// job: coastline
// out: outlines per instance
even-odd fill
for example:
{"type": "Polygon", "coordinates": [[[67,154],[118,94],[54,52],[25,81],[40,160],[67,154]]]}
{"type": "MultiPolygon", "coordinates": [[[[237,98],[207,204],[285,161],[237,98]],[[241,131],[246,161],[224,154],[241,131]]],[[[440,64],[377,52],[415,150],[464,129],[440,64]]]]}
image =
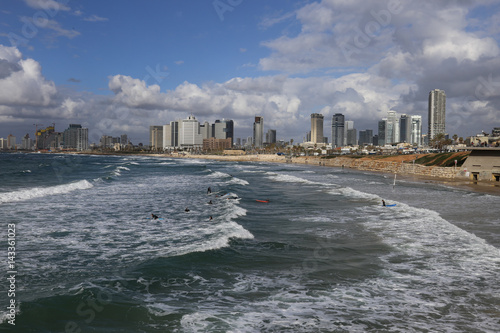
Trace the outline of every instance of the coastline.
{"type": "Polygon", "coordinates": [[[432,183],[491,195],[500,196],[500,185],[486,182],[474,182],[464,179],[459,179],[448,176],[456,173],[455,168],[429,167],[418,165],[413,166],[411,163],[404,163],[416,158],[411,155],[406,155],[408,158],[402,158],[394,157],[385,161],[375,160],[371,158],[364,158],[356,159],[343,157],[339,157],[334,159],[323,159],[317,156],[294,157],[288,159],[284,156],[280,156],[273,154],[262,154],[233,156],[227,155],[183,155],[179,156],[159,154],[153,154],[157,156],[180,158],[203,159],[224,161],[282,163],[312,165],[339,168],[347,168],[355,170],[391,175],[392,176],[395,172],[401,180],[429,183],[432,183]],[[414,169],[417,168],[419,173],[414,173],[408,172],[408,169],[414,169]]]}
{"type": "Polygon", "coordinates": [[[76,152],[56,152],[66,154],[106,155],[127,156],[151,156],[167,158],[201,159],[238,162],[256,162],[279,163],[300,164],[339,168],[345,168],[368,172],[390,175],[396,173],[399,179],[403,179],[409,181],[428,183],[433,183],[465,190],[498,196],[500,196],[500,184],[496,184],[489,182],[475,182],[465,179],[455,177],[457,170],[451,167],[423,166],[410,163],[416,158],[415,155],[403,155],[376,157],[370,156],[366,156],[358,158],[353,158],[340,156],[335,158],[322,158],[318,156],[306,156],[290,157],[282,155],[270,154],[234,155],[201,155],[183,154],[143,153],[131,153],[109,152],[102,153],[90,152],[76,152]]]}

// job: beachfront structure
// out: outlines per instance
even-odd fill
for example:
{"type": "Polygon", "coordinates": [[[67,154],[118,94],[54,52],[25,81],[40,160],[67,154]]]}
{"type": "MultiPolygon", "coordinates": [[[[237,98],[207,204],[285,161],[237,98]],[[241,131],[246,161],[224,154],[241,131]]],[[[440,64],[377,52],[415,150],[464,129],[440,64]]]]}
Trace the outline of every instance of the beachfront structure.
{"type": "Polygon", "coordinates": [[[314,113],[312,114],[311,115],[311,137],[310,141],[313,143],[323,143],[324,139],[323,134],[323,120],[324,118],[322,114],[314,113]]]}
{"type": "Polygon", "coordinates": [[[153,149],[161,149],[163,146],[163,126],[150,126],[150,131],[149,135],[150,141],[150,147],[153,149]]]}
{"type": "Polygon", "coordinates": [[[437,134],[445,134],[445,121],[446,99],[446,95],[444,91],[439,89],[435,89],[429,92],[428,115],[428,136],[429,140],[433,139],[437,134]]]}
{"type": "Polygon", "coordinates": [[[457,176],[460,177],[466,178],[473,181],[491,181],[497,184],[500,183],[500,171],[499,167],[500,155],[500,148],[496,147],[479,147],[475,148],[468,148],[472,151],[458,171],[457,176]]]}
{"type": "Polygon", "coordinates": [[[263,117],[259,116],[255,116],[255,120],[253,126],[253,144],[255,148],[262,148],[263,146],[263,128],[264,126],[263,121],[263,117]]]}
{"type": "Polygon", "coordinates": [[[337,113],[333,115],[332,120],[332,147],[340,147],[344,146],[345,124],[345,119],[344,115],[340,113],[337,113]]]}

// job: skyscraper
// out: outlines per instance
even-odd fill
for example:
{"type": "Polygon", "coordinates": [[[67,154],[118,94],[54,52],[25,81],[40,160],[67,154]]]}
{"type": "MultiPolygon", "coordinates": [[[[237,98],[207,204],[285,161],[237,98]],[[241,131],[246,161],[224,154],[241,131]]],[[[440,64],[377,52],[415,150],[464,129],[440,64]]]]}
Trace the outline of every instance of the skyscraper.
{"type": "Polygon", "coordinates": [[[311,115],[311,142],[316,143],[323,143],[324,139],[323,134],[323,120],[324,118],[322,114],[314,113],[312,114],[311,115]]]}
{"type": "Polygon", "coordinates": [[[439,89],[435,89],[429,92],[428,118],[428,136],[429,140],[433,139],[436,135],[441,133],[445,135],[445,119],[446,99],[446,95],[444,91],[439,89]]]}
{"type": "Polygon", "coordinates": [[[276,130],[274,129],[269,129],[266,134],[266,142],[269,144],[275,144],[276,142],[276,130]]]}
{"type": "Polygon", "coordinates": [[[254,147],[258,148],[262,148],[263,146],[263,126],[264,128],[263,121],[263,117],[257,116],[256,115],[255,120],[255,121],[253,125],[253,139],[254,147]]]}
{"type": "Polygon", "coordinates": [[[400,136],[399,126],[399,122],[397,117],[397,113],[394,111],[388,111],[387,114],[386,128],[385,139],[385,144],[391,144],[399,142],[400,136]]]}
{"type": "Polygon", "coordinates": [[[150,147],[153,149],[163,149],[163,126],[150,126],[150,147]]]}
{"type": "Polygon", "coordinates": [[[411,125],[411,117],[405,114],[401,114],[399,124],[400,130],[400,135],[399,142],[403,142],[410,143],[411,139],[411,129],[410,131],[411,125]]]}
{"type": "Polygon", "coordinates": [[[344,139],[345,133],[344,129],[345,125],[345,118],[343,114],[337,113],[332,117],[332,146],[335,147],[340,147],[344,146],[344,139]]]}
{"type": "Polygon", "coordinates": [[[410,124],[411,122],[410,129],[410,143],[412,144],[416,144],[417,146],[421,146],[422,144],[422,117],[418,115],[412,115],[410,118],[410,124]]]}
{"type": "Polygon", "coordinates": [[[76,149],[79,151],[84,151],[89,149],[88,136],[88,128],[77,128],[76,143],[76,149]]]}

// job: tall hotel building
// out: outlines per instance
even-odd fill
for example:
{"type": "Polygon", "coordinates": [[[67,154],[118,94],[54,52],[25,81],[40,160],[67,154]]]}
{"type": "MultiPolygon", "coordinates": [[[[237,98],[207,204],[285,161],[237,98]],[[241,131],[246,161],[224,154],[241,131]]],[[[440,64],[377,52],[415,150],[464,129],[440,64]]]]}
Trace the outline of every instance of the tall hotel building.
{"type": "Polygon", "coordinates": [[[429,140],[434,138],[439,133],[445,134],[445,118],[446,100],[446,96],[444,91],[439,89],[435,89],[429,92],[428,118],[428,136],[429,140]]]}
{"type": "Polygon", "coordinates": [[[332,147],[341,147],[345,145],[344,141],[345,133],[345,118],[343,114],[337,113],[332,117],[332,147]]]}
{"type": "Polygon", "coordinates": [[[322,114],[313,113],[312,115],[311,113],[311,140],[309,140],[313,143],[322,143],[324,142],[323,131],[323,120],[324,118],[322,114]]]}
{"type": "Polygon", "coordinates": [[[253,131],[254,147],[258,148],[262,148],[263,146],[263,126],[264,128],[263,121],[263,117],[257,116],[256,115],[255,120],[255,121],[253,125],[253,131]]]}

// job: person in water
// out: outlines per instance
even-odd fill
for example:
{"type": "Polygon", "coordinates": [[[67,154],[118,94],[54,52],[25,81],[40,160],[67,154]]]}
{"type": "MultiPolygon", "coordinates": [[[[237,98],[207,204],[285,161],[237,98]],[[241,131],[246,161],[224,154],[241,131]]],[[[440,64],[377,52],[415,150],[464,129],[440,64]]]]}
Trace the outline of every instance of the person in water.
{"type": "Polygon", "coordinates": [[[208,187],[207,194],[211,194],[212,192],[210,187],[208,187]]]}
{"type": "Polygon", "coordinates": [[[384,200],[383,201],[382,199],[382,204],[385,208],[386,204],[384,200]]]}
{"type": "Polygon", "coordinates": [[[212,216],[209,216],[209,220],[213,220],[212,216]]]}
{"type": "Polygon", "coordinates": [[[186,207],[185,212],[189,212],[190,211],[189,208],[186,207]]]}
{"type": "Polygon", "coordinates": [[[212,204],[212,201],[210,199],[209,204],[212,204]]]}
{"type": "Polygon", "coordinates": [[[158,216],[154,214],[151,214],[151,218],[154,220],[157,220],[158,218],[158,216]]]}

